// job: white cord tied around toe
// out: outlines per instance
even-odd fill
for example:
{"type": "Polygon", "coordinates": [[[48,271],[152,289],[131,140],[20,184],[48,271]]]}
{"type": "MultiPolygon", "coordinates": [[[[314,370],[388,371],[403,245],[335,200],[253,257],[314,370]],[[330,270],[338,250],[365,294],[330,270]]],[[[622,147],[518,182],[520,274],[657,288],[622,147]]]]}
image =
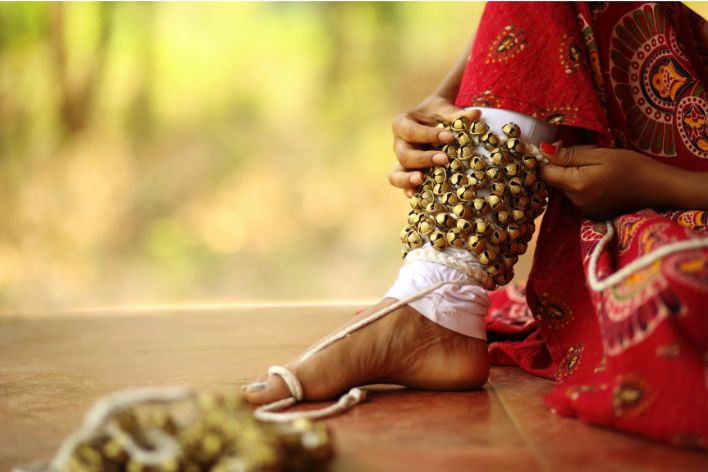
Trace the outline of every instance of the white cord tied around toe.
{"type": "MultiPolygon", "coordinates": [[[[281,377],[289,389],[291,396],[259,407],[253,412],[257,420],[275,422],[286,422],[301,418],[312,419],[319,419],[341,413],[345,411],[364,400],[366,396],[365,392],[359,388],[353,388],[348,392],[340,397],[337,403],[319,409],[299,412],[283,412],[277,411],[294,405],[303,400],[303,392],[301,384],[293,372],[282,366],[273,366],[268,370],[269,375],[277,375],[281,377]]],[[[366,317],[328,337],[300,357],[299,361],[302,362],[320,351],[399,308],[419,299],[445,285],[450,284],[459,284],[459,282],[443,281],[424,289],[417,293],[384,308],[366,317]]]]}

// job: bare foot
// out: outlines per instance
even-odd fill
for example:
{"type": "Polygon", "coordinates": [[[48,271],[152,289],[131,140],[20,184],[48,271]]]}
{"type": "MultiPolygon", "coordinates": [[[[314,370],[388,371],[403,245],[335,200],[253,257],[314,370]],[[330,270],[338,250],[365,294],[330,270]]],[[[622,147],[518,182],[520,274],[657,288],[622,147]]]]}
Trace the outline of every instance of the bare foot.
{"type": "MultiPolygon", "coordinates": [[[[286,365],[302,383],[305,400],[316,401],[332,399],[352,387],[378,383],[396,384],[416,388],[438,390],[457,390],[479,388],[486,382],[489,371],[489,361],[485,341],[465,336],[435,324],[407,305],[396,310],[301,362],[294,360],[286,365]]],[[[255,404],[267,403],[290,396],[289,390],[280,377],[275,375],[270,377],[263,376],[246,388],[244,393],[247,400],[255,404]]],[[[349,324],[371,314],[385,306],[395,303],[395,299],[385,299],[378,304],[357,314],[349,324]]]]}

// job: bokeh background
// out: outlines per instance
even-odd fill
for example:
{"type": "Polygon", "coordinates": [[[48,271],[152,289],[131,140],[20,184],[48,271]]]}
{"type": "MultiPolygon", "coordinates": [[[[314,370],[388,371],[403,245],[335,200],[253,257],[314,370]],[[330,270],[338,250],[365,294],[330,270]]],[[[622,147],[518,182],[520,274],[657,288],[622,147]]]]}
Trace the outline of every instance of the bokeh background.
{"type": "MultiPolygon", "coordinates": [[[[484,3],[22,3],[0,3],[0,311],[10,312],[98,306],[209,302],[266,302],[356,300],[381,297],[400,265],[398,235],[408,207],[403,195],[389,186],[385,177],[393,162],[389,122],[397,113],[411,108],[431,92],[472,38],[484,3]]],[[[523,277],[529,256],[520,266],[523,277]]]]}

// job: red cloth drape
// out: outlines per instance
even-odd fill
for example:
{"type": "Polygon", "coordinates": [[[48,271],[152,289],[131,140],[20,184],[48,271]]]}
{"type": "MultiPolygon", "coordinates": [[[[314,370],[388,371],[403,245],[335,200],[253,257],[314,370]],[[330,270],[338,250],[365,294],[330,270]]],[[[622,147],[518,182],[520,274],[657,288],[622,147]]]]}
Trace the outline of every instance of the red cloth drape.
{"type": "MultiPolygon", "coordinates": [[[[501,335],[527,333],[525,340],[498,341],[489,346],[495,364],[515,364],[532,373],[558,380],[546,401],[557,413],[677,444],[705,448],[708,444],[708,248],[676,250],[631,273],[611,287],[593,289],[589,283],[589,259],[608,230],[605,222],[586,220],[560,192],[552,192],[539,234],[532,272],[527,285],[510,287],[493,293],[487,329],[501,335]]],[[[517,111],[582,132],[601,146],[631,148],[667,164],[697,171],[708,171],[708,103],[705,88],[708,52],[699,32],[705,22],[681,3],[606,2],[575,3],[487,3],[456,100],[457,106],[489,106],[517,111]]],[[[706,241],[708,217],[703,211],[656,212],[648,209],[612,219],[613,238],[599,254],[596,275],[601,280],[638,260],[646,261],[659,248],[673,247],[679,241],[706,241]]]]}

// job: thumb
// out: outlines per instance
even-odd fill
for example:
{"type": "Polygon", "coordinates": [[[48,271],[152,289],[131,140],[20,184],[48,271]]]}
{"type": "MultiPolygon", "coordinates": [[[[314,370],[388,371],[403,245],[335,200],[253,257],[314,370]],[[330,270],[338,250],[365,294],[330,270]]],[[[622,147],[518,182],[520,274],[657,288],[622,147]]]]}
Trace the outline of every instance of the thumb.
{"type": "Polygon", "coordinates": [[[589,151],[596,148],[587,146],[560,147],[561,142],[559,141],[552,144],[544,143],[539,144],[539,148],[552,164],[565,167],[578,167],[586,165],[590,165],[596,163],[589,151]]]}
{"type": "Polygon", "coordinates": [[[539,177],[546,183],[563,191],[569,191],[574,175],[574,171],[575,169],[553,164],[546,164],[548,165],[541,166],[539,170],[539,177]]]}

